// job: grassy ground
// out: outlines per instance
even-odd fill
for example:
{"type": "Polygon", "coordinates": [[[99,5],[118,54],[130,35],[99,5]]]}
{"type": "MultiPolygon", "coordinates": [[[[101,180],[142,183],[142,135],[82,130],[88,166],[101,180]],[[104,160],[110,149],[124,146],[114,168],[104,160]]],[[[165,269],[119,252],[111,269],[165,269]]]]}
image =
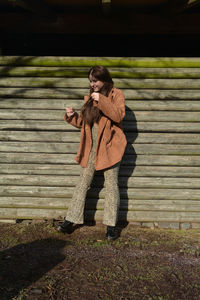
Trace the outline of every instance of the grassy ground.
{"type": "Polygon", "coordinates": [[[98,299],[109,300],[169,300],[200,300],[200,230],[174,230],[137,228],[130,224],[125,227],[119,227],[120,237],[112,242],[105,241],[105,227],[99,223],[94,226],[85,226],[77,228],[72,234],[62,234],[57,232],[51,222],[30,224],[0,224],[0,300],[13,299],[17,300],[26,299],[51,299],[94,300],[98,299]]]}

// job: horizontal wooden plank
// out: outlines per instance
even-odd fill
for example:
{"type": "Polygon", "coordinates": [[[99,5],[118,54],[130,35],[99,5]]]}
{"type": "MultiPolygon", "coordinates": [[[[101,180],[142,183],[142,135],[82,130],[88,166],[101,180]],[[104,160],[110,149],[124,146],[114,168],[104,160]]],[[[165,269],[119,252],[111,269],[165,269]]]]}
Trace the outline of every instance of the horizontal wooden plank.
{"type": "MultiPolygon", "coordinates": [[[[47,67],[41,66],[39,67],[35,66],[31,67],[27,66],[13,66],[9,65],[11,66],[0,66],[0,76],[3,77],[21,77],[25,76],[28,77],[47,77],[54,78],[58,77],[63,78],[61,77],[73,78],[77,78],[75,77],[82,78],[87,78],[88,70],[89,72],[89,67],[47,67]]],[[[125,74],[130,69],[125,68],[124,70],[125,74]]],[[[196,71],[199,69],[194,68],[197,70],[193,73],[199,74],[196,71]]]]}
{"type": "MultiPolygon", "coordinates": [[[[76,78],[54,77],[51,78],[47,77],[2,77],[0,81],[0,87],[11,87],[32,88],[36,87],[49,88],[88,88],[89,82],[87,76],[84,78],[76,78]]],[[[142,79],[144,78],[137,79],[131,78],[133,79],[125,78],[113,78],[114,83],[116,88],[141,89],[199,89],[200,85],[200,79],[196,78],[197,79],[166,79],[168,78],[160,79],[142,79]]],[[[1,67],[0,69],[0,75],[1,73],[1,67]]]]}
{"type": "Polygon", "coordinates": [[[75,164],[75,159],[74,161],[75,155],[73,154],[62,154],[56,155],[58,154],[37,153],[8,153],[0,152],[0,161],[6,163],[50,163],[55,164],[59,163],[70,164],[75,164]]]}
{"type": "MultiPolygon", "coordinates": [[[[78,150],[79,143],[60,143],[26,142],[20,143],[22,142],[7,142],[3,141],[5,142],[1,142],[0,151],[7,152],[21,152],[30,153],[28,152],[35,153],[56,153],[58,154],[63,153],[76,154],[78,150]]],[[[200,155],[200,145],[183,145],[153,144],[128,144],[126,148],[126,153],[131,154],[135,153],[140,155],[141,153],[146,155],[150,154],[160,155],[158,154],[167,155],[200,155]]]]}
{"type": "Polygon", "coordinates": [[[139,110],[144,111],[149,111],[147,110],[154,111],[191,111],[200,111],[200,101],[191,101],[193,100],[185,101],[169,99],[168,100],[160,101],[145,100],[137,101],[131,100],[127,100],[126,103],[127,110],[129,110],[133,111],[133,118],[134,116],[134,112],[139,110]]]}
{"type": "MultiPolygon", "coordinates": [[[[166,188],[162,189],[158,188],[140,188],[120,188],[120,195],[121,199],[126,199],[141,200],[139,199],[148,200],[189,200],[187,201],[196,200],[200,200],[200,189],[187,189],[183,187],[179,189],[174,188],[172,189],[166,188]]],[[[41,186],[14,186],[12,185],[8,186],[0,186],[0,197],[32,197],[47,198],[63,198],[63,201],[69,201],[66,199],[71,199],[74,191],[74,187],[48,186],[49,187],[41,186]]],[[[95,188],[91,188],[86,195],[88,199],[93,198],[91,199],[104,198],[105,196],[105,189],[95,188]]]]}
{"type": "Polygon", "coordinates": [[[187,122],[149,122],[145,121],[147,122],[135,122],[137,123],[129,122],[124,122],[124,130],[128,132],[136,131],[137,132],[174,132],[185,133],[192,132],[190,133],[200,132],[200,122],[193,122],[195,123],[187,122]]]}
{"type": "MultiPolygon", "coordinates": [[[[179,122],[200,122],[200,112],[194,112],[189,111],[189,112],[165,111],[135,111],[133,116],[133,112],[127,110],[125,120],[128,121],[132,121],[132,122],[136,120],[137,122],[146,121],[150,122],[154,121],[159,122],[168,122],[172,121],[179,122]]],[[[47,109],[39,110],[34,109],[30,110],[24,109],[2,109],[0,112],[0,119],[4,119],[9,120],[9,119],[20,120],[44,120],[63,121],[65,112],[63,109],[59,110],[51,110],[47,109]]]]}
{"type": "MultiPolygon", "coordinates": [[[[129,200],[121,199],[119,210],[128,211],[126,210],[135,211],[159,211],[157,212],[164,211],[180,211],[191,212],[200,211],[200,201],[176,200],[133,200],[127,201],[129,200]]],[[[63,200],[62,198],[42,198],[28,197],[30,198],[22,197],[0,197],[0,208],[30,208],[37,209],[67,209],[70,203],[70,199],[63,200]]],[[[86,209],[91,210],[91,209],[96,210],[94,209],[102,210],[104,207],[104,200],[102,199],[94,200],[96,199],[88,199],[86,202],[86,209]]]]}
{"type": "MultiPolygon", "coordinates": [[[[0,131],[0,140],[3,141],[40,142],[75,142],[80,143],[80,132],[79,130],[64,132],[59,132],[37,131],[14,131],[0,131]]],[[[126,132],[126,138],[129,143],[141,144],[139,143],[146,144],[186,144],[184,145],[191,144],[200,144],[200,135],[197,133],[187,133],[189,134],[181,133],[161,133],[163,134],[157,133],[136,133],[126,132]]]]}
{"type": "MultiPolygon", "coordinates": [[[[24,142],[23,144],[20,142],[1,142],[1,151],[14,152],[48,153],[70,153],[68,154],[74,153],[74,155],[78,152],[79,143],[53,143],[31,142],[24,142]]],[[[132,145],[128,144],[126,149],[126,153],[129,154],[133,153],[134,151],[138,154],[143,154],[147,155],[150,154],[177,155],[200,155],[200,145],[166,145],[160,144],[162,145],[156,144],[135,144],[133,148],[132,145]]]]}
{"type": "Polygon", "coordinates": [[[127,111],[126,114],[125,121],[134,121],[135,118],[137,122],[149,121],[147,122],[200,122],[200,112],[190,112],[192,111],[187,112],[181,111],[182,112],[172,111],[135,111],[133,116],[132,112],[127,111]]]}
{"type": "MultiPolygon", "coordinates": [[[[119,211],[119,220],[125,220],[139,222],[146,222],[150,221],[159,222],[200,222],[199,212],[162,212],[158,213],[157,211],[149,211],[151,212],[145,211],[145,215],[143,211],[129,211],[128,214],[123,211],[119,211]]],[[[14,218],[15,219],[56,219],[60,219],[64,218],[66,214],[66,210],[56,209],[35,209],[29,208],[31,209],[13,208],[2,208],[0,212],[0,218],[10,219],[14,218]]],[[[99,210],[97,211],[86,211],[86,220],[90,220],[94,218],[94,220],[99,221],[103,221],[103,211],[99,210]]]]}
{"type": "MultiPolygon", "coordinates": [[[[137,133],[130,132],[126,132],[126,136],[128,143],[141,144],[139,143],[146,144],[170,144],[170,145],[174,144],[178,145],[179,144],[185,144],[183,145],[191,144],[195,145],[200,143],[200,135],[197,133],[179,133],[181,132],[175,133],[169,133],[163,132],[162,134],[153,132],[154,133],[148,132],[150,133],[136,132],[137,133]]],[[[77,136],[77,132],[72,132],[72,136],[73,134],[77,136]]]]}
{"type": "MultiPolygon", "coordinates": [[[[0,97],[5,98],[9,97],[22,98],[40,98],[61,99],[78,99],[83,97],[89,93],[88,88],[29,88],[4,88],[0,87],[0,97]]],[[[180,89],[158,89],[123,89],[123,92],[126,99],[150,99],[154,100],[155,99],[162,100],[179,99],[185,100],[189,99],[194,100],[200,100],[200,91],[195,89],[186,90],[180,89]]]]}
{"type": "MultiPolygon", "coordinates": [[[[199,189],[200,183],[200,178],[181,178],[175,177],[177,178],[159,177],[127,177],[123,176],[119,178],[119,187],[140,188],[160,188],[182,189],[183,187],[187,189],[199,189]]],[[[79,176],[45,175],[8,175],[2,174],[4,175],[0,175],[0,185],[8,186],[14,185],[18,185],[23,186],[21,185],[40,186],[45,186],[52,187],[50,186],[71,187],[76,186],[79,180],[79,176]]],[[[103,181],[99,176],[98,178],[94,178],[93,185],[97,187],[102,187],[103,181]]]]}
{"type": "MultiPolygon", "coordinates": [[[[189,122],[188,123],[184,122],[139,122],[135,123],[130,121],[131,122],[123,122],[124,130],[130,132],[163,132],[167,133],[168,132],[180,132],[185,133],[192,132],[190,133],[200,132],[200,126],[198,121],[193,123],[189,122]]],[[[42,131],[64,131],[73,130],[73,127],[69,124],[63,121],[50,121],[40,120],[36,122],[35,120],[15,120],[17,121],[9,120],[0,120],[0,130],[19,130],[42,131]]]]}
{"type": "Polygon", "coordinates": [[[84,103],[83,98],[77,99],[79,100],[71,99],[57,99],[55,102],[54,99],[38,99],[32,98],[27,99],[19,98],[0,98],[0,108],[6,109],[10,108],[11,109],[35,109],[54,110],[58,110],[63,109],[63,113],[64,111],[66,106],[71,106],[75,109],[80,109],[84,103]]]}
{"type": "Polygon", "coordinates": [[[121,67],[160,67],[158,68],[165,67],[200,67],[200,58],[198,57],[190,58],[192,57],[141,57],[143,58],[135,57],[128,57],[124,58],[120,57],[83,57],[69,56],[71,57],[63,56],[4,56],[0,56],[0,65],[10,65],[14,66],[18,65],[33,66],[80,66],[84,66],[91,67],[91,65],[103,65],[107,67],[114,67],[112,66],[121,67]]]}
{"type": "MultiPolygon", "coordinates": [[[[200,156],[194,156],[160,155],[124,155],[122,160],[122,164],[130,166],[137,165],[150,166],[148,165],[157,166],[200,166],[200,156]]],[[[0,152],[0,161],[3,163],[38,163],[61,164],[75,164],[75,154],[63,154],[39,153],[10,153],[0,152]]]]}
{"type": "MultiPolygon", "coordinates": [[[[119,211],[119,220],[125,220],[137,222],[195,222],[199,223],[200,221],[200,216],[199,212],[188,212],[190,213],[184,212],[167,212],[147,211],[146,210],[145,215],[143,211],[128,211],[127,213],[123,211],[119,211]]],[[[91,219],[93,219],[93,215],[95,220],[99,220],[99,221],[103,220],[103,211],[99,210],[95,212],[93,211],[86,211],[86,218],[91,219]]]]}
{"type": "MultiPolygon", "coordinates": [[[[77,177],[80,173],[81,168],[78,164],[74,165],[62,164],[42,164],[28,164],[30,163],[24,164],[18,164],[20,163],[15,164],[11,164],[7,163],[8,164],[2,164],[1,162],[0,167],[0,174],[17,174],[38,175],[52,175],[50,174],[59,175],[67,175],[71,176],[72,175],[77,175],[77,177]]],[[[197,169],[199,169],[198,166],[197,169]]]]}
{"type": "MultiPolygon", "coordinates": [[[[60,78],[55,77],[51,78],[47,77],[2,77],[0,81],[0,87],[20,87],[24,88],[37,87],[47,88],[48,87],[57,88],[61,87],[62,88],[78,88],[76,87],[83,88],[88,88],[89,86],[89,81],[87,77],[85,78],[72,78],[58,77],[60,78]]],[[[118,83],[119,82],[121,80],[117,79],[118,83]]],[[[191,84],[194,81],[192,80],[191,84]]]]}
{"type": "MultiPolygon", "coordinates": [[[[176,68],[178,67],[171,68],[165,67],[161,68],[157,67],[152,68],[148,67],[147,68],[141,67],[128,67],[130,68],[122,67],[108,67],[109,71],[117,86],[116,78],[130,78],[134,79],[135,78],[140,80],[145,78],[156,79],[196,79],[200,78],[199,68],[195,67],[191,68],[190,67],[182,68],[176,68]]],[[[57,67],[53,66],[49,67],[39,66],[40,67],[34,66],[33,67],[27,66],[26,67],[20,66],[0,66],[0,77],[24,77],[44,77],[57,78],[55,77],[64,78],[87,78],[89,69],[91,67],[57,67]]]]}
{"type": "Polygon", "coordinates": [[[21,98],[41,98],[60,99],[58,98],[65,99],[69,98],[76,99],[82,98],[85,97],[83,96],[88,94],[88,89],[84,89],[58,88],[0,88],[0,97],[6,97],[4,98],[10,97],[21,98]]]}
{"type": "MultiPolygon", "coordinates": [[[[128,200],[122,199],[120,202],[119,211],[143,211],[144,213],[152,211],[157,211],[158,213],[163,212],[188,212],[199,212],[200,214],[200,201],[177,200],[128,200]]],[[[97,200],[93,199],[88,199],[88,201],[86,201],[86,207],[85,205],[86,210],[103,210],[104,208],[104,200],[102,199],[97,200]]],[[[59,204],[61,204],[55,207],[57,208],[66,208],[66,204],[63,205],[59,198],[59,204]]],[[[10,203],[12,208],[13,207],[19,207],[17,201],[14,202],[18,205],[17,206],[13,206],[16,205],[11,201],[10,203]]],[[[48,201],[55,204],[54,199],[51,199],[54,201],[48,201]]],[[[48,204],[46,199],[46,208],[48,208],[48,204]]],[[[21,207],[26,207],[26,206],[25,202],[21,207]]],[[[4,206],[0,204],[0,207],[4,207],[4,206]]],[[[36,208],[37,203],[34,203],[36,208]]],[[[29,203],[31,205],[33,201],[29,203]]],[[[37,207],[40,208],[39,204],[37,207]]],[[[4,202],[5,204],[5,199],[4,202]]]]}
{"type": "MultiPolygon", "coordinates": [[[[185,177],[191,177],[193,178],[200,177],[200,168],[198,167],[165,166],[125,166],[121,165],[120,169],[119,176],[150,177],[183,177],[183,173],[185,177]]],[[[58,164],[54,165],[46,164],[6,164],[0,163],[0,174],[14,174],[37,175],[62,175],[69,176],[74,175],[78,176],[80,173],[80,165],[70,165],[58,164]]]]}
{"type": "Polygon", "coordinates": [[[150,166],[148,165],[167,166],[199,166],[199,156],[191,156],[185,155],[187,156],[167,155],[124,155],[122,162],[123,165],[134,165],[134,164],[139,165],[150,166]]]}
{"type": "Polygon", "coordinates": [[[11,120],[0,120],[0,129],[5,130],[28,129],[32,131],[33,130],[44,130],[51,131],[49,130],[63,131],[72,130],[73,128],[72,126],[67,123],[63,121],[37,121],[37,122],[33,120],[19,120],[15,121],[11,120]]]}
{"type": "MultiPolygon", "coordinates": [[[[31,110],[34,109],[55,110],[62,110],[62,108],[64,112],[66,106],[70,106],[79,111],[83,104],[83,98],[75,100],[76,99],[56,99],[56,101],[53,99],[38,99],[32,98],[34,99],[12,98],[0,98],[0,108],[7,109],[27,109],[31,110]]],[[[184,100],[185,101],[170,99],[161,101],[157,100],[144,100],[142,99],[138,101],[134,100],[126,100],[126,111],[132,114],[132,118],[135,118],[134,112],[139,110],[142,111],[200,111],[200,101],[184,100]]]]}
{"type": "MultiPolygon", "coordinates": [[[[38,131],[40,132],[34,131],[14,131],[10,130],[12,131],[0,131],[0,140],[3,141],[22,141],[33,142],[31,141],[40,142],[80,142],[80,131],[78,130],[66,132],[55,132],[47,132],[38,131]]],[[[198,141],[198,134],[197,134],[196,137],[198,141]]],[[[186,135],[185,141],[187,140],[187,136],[186,135]]],[[[195,142],[195,138],[194,136],[194,140],[195,142]]]]}

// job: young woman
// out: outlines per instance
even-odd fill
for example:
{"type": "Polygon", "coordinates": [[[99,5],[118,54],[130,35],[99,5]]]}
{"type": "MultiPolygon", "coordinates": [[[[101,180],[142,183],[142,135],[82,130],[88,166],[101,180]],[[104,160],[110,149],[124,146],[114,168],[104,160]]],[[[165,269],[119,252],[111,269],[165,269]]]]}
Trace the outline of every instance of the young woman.
{"type": "Polygon", "coordinates": [[[120,90],[113,87],[113,81],[107,69],[102,66],[94,66],[89,71],[88,76],[90,84],[90,91],[89,96],[84,97],[85,103],[82,108],[80,114],[76,112],[70,107],[66,107],[65,121],[76,127],[81,129],[80,146],[75,160],[80,164],[82,168],[79,181],[76,187],[64,222],[58,226],[58,230],[62,232],[67,232],[74,224],[83,224],[84,220],[84,210],[86,194],[90,186],[95,170],[103,170],[105,181],[105,194],[104,217],[103,222],[107,227],[106,237],[110,240],[117,238],[115,228],[117,221],[118,209],[120,200],[118,184],[118,173],[121,159],[124,153],[127,142],[122,129],[122,121],[125,115],[125,102],[123,94],[120,90]]]}

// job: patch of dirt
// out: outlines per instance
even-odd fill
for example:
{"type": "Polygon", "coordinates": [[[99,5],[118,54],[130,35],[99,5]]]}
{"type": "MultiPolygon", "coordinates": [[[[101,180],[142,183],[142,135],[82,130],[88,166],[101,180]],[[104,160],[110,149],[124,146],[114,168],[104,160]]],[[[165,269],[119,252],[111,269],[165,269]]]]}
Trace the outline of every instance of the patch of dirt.
{"type": "Polygon", "coordinates": [[[174,230],[137,228],[131,224],[119,227],[120,237],[111,243],[105,239],[105,226],[101,225],[77,227],[73,234],[62,234],[57,232],[51,222],[34,224],[0,224],[0,251],[0,300],[22,300],[51,299],[94,300],[98,299],[109,300],[174,300],[200,300],[200,283],[199,279],[200,271],[200,230],[174,230]]]}

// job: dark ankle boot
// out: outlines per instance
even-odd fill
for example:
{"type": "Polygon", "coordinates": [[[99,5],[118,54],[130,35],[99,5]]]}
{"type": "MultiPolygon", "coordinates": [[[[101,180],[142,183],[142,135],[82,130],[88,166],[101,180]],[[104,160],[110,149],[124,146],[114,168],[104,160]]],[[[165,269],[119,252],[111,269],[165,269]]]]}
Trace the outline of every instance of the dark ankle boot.
{"type": "Polygon", "coordinates": [[[114,240],[117,238],[116,229],[115,231],[115,226],[107,226],[106,238],[109,240],[114,240]]]}
{"type": "Polygon", "coordinates": [[[60,232],[65,233],[71,233],[72,231],[72,229],[73,223],[67,220],[65,220],[65,221],[57,226],[57,230],[60,232]]]}

